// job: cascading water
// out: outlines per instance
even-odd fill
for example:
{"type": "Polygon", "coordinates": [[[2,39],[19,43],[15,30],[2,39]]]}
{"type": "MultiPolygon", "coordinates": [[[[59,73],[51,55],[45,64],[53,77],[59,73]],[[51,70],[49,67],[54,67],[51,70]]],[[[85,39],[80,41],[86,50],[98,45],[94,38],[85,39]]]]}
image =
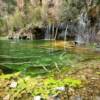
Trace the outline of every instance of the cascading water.
{"type": "Polygon", "coordinates": [[[49,24],[47,27],[45,35],[45,40],[54,40],[55,36],[55,29],[53,28],[55,28],[54,24],[49,24]]]}
{"type": "Polygon", "coordinates": [[[64,50],[66,50],[66,42],[67,38],[66,37],[68,34],[68,23],[65,30],[64,42],[64,50]]]}
{"type": "Polygon", "coordinates": [[[54,40],[55,34],[55,26],[56,25],[52,24],[51,31],[51,40],[54,40]]]}
{"type": "Polygon", "coordinates": [[[78,34],[76,35],[75,42],[76,42],[80,44],[86,43],[87,42],[88,44],[89,40],[89,19],[88,21],[87,13],[86,12],[82,12],[80,16],[79,16],[78,29],[78,34]]]}
{"type": "Polygon", "coordinates": [[[81,35],[78,34],[75,39],[75,42],[79,44],[83,44],[84,42],[84,40],[81,35]]]}
{"type": "Polygon", "coordinates": [[[59,26],[57,25],[55,34],[54,39],[55,41],[57,38],[57,37],[59,26]]]}
{"type": "Polygon", "coordinates": [[[48,25],[45,33],[45,40],[50,40],[51,38],[51,33],[50,35],[51,31],[51,25],[48,25]]]}
{"type": "Polygon", "coordinates": [[[84,13],[82,13],[79,18],[79,31],[80,33],[84,33],[85,32],[86,24],[84,21],[84,13]]]}
{"type": "Polygon", "coordinates": [[[66,36],[68,35],[68,26],[67,24],[65,31],[64,41],[66,42],[67,38],[66,40],[66,36]]]}

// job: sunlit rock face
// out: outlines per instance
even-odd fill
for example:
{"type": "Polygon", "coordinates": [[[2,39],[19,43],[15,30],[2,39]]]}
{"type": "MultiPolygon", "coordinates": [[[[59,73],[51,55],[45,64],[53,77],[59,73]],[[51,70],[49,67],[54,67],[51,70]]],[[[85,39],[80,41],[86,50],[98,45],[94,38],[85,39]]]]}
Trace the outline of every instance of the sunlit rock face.
{"type": "Polygon", "coordinates": [[[4,0],[0,0],[0,16],[4,15],[5,11],[4,12],[6,5],[3,1],[4,0]]]}
{"type": "Polygon", "coordinates": [[[30,0],[31,5],[35,7],[38,5],[42,5],[42,0],[30,0]]]}
{"type": "Polygon", "coordinates": [[[100,29],[98,33],[97,31],[96,40],[96,42],[99,43],[100,46],[100,29]]]}
{"type": "Polygon", "coordinates": [[[24,6],[24,2],[25,4],[24,0],[16,0],[17,2],[17,6],[21,12],[22,10],[23,12],[24,6]]]}
{"type": "Polygon", "coordinates": [[[42,5],[42,17],[45,21],[46,19],[52,22],[52,21],[55,22],[53,21],[58,21],[59,19],[59,14],[60,8],[62,4],[62,1],[64,0],[40,0],[40,4],[42,5]]]}
{"type": "MultiPolygon", "coordinates": [[[[34,7],[42,6],[41,7],[41,15],[44,20],[48,21],[49,20],[55,22],[53,21],[58,21],[59,20],[59,16],[60,8],[62,4],[63,0],[29,0],[30,4],[34,7]]],[[[17,5],[20,11],[24,11],[23,10],[25,2],[25,0],[17,0],[17,5]]]]}
{"type": "MultiPolygon", "coordinates": [[[[61,7],[62,9],[63,4],[65,3],[64,0],[16,0],[18,10],[22,12],[23,18],[26,18],[25,10],[25,5],[29,6],[30,7],[30,11],[31,9],[36,11],[36,14],[34,14],[33,15],[34,18],[34,15],[38,14],[36,9],[40,8],[39,9],[40,13],[39,14],[41,18],[41,20],[40,18],[42,24],[40,25],[40,23],[35,25],[38,27],[39,30],[39,25],[44,28],[44,30],[43,31],[39,31],[41,33],[45,33],[45,39],[51,39],[49,38],[56,39],[64,39],[66,34],[66,38],[67,36],[69,41],[69,38],[74,39],[75,39],[76,42],[81,43],[93,41],[98,37],[97,33],[100,29],[100,6],[96,5],[93,0],[86,0],[87,10],[85,6],[82,6],[84,7],[80,9],[80,13],[76,14],[78,16],[72,18],[70,17],[63,20],[61,20],[61,15],[59,14],[63,13],[61,7]],[[68,24],[67,35],[66,32],[66,28],[68,24]],[[64,25],[62,24],[63,22],[64,24],[64,25]]],[[[72,5],[69,5],[73,3],[73,0],[72,3],[71,2],[71,0],[69,0],[70,2],[70,3],[65,6],[70,6],[72,5]]],[[[65,16],[70,15],[66,10],[66,15],[62,15],[65,16]]],[[[34,29],[37,33],[37,29],[38,28],[34,29]]],[[[74,7],[68,7],[71,9],[74,7]]],[[[79,0],[74,0],[75,2],[79,0]]],[[[73,15],[72,13],[72,16],[76,15],[75,14],[73,15]]],[[[28,15],[28,14],[26,15],[30,16],[32,15],[28,15]]],[[[76,11],[75,8],[74,11],[76,11]]],[[[29,14],[31,13],[31,10],[30,12],[29,14]]],[[[38,36],[41,37],[41,35],[38,36]]],[[[39,37],[37,36],[36,36],[37,38],[39,37]]],[[[42,39],[44,37],[43,35],[42,39]]],[[[67,9],[66,7],[64,8],[67,9]]],[[[1,3],[2,0],[0,2],[1,3]]],[[[70,12],[72,12],[71,10],[70,12]]],[[[26,38],[26,35],[25,36],[26,38]]]]}

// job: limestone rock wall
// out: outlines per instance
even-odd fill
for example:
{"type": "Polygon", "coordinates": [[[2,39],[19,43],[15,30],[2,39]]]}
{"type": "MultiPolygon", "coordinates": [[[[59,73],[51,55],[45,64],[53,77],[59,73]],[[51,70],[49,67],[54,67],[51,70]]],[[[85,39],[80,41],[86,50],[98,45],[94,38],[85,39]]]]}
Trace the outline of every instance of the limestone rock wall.
{"type": "Polygon", "coordinates": [[[50,19],[48,20],[52,22],[53,21],[54,22],[59,20],[59,15],[60,7],[62,4],[63,0],[42,0],[42,14],[43,18],[50,19]]]}
{"type": "MultiPolygon", "coordinates": [[[[60,7],[63,1],[64,0],[29,0],[30,4],[34,7],[41,6],[41,15],[43,19],[44,20],[48,20],[49,18],[49,21],[53,21],[52,22],[60,20],[59,19],[59,15],[60,7]]],[[[17,2],[17,6],[22,13],[24,10],[25,0],[16,0],[17,2]]]]}

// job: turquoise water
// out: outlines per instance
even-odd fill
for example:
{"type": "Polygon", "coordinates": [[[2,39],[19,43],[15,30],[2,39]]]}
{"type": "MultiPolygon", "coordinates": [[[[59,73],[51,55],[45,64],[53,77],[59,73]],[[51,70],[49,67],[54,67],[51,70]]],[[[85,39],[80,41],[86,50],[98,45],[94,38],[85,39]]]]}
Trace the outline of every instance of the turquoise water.
{"type": "Polygon", "coordinates": [[[15,71],[24,71],[29,72],[27,71],[32,71],[33,74],[38,73],[44,73],[48,70],[50,70],[56,67],[57,64],[60,67],[65,66],[69,66],[74,63],[80,61],[78,60],[83,59],[83,55],[79,54],[73,53],[69,50],[64,48],[60,48],[54,47],[51,41],[46,41],[42,40],[36,41],[18,41],[4,40],[0,40],[0,66],[3,66],[7,68],[11,69],[15,71]]]}

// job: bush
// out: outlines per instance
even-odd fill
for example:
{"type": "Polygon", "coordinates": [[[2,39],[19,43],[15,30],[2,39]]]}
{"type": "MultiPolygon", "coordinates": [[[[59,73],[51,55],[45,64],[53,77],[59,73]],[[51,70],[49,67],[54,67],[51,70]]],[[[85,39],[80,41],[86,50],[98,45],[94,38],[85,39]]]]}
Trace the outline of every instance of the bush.
{"type": "Polygon", "coordinates": [[[10,16],[9,15],[9,19],[8,23],[10,27],[11,30],[13,27],[17,27],[22,28],[25,26],[25,22],[23,17],[21,13],[21,11],[20,13],[17,9],[14,14],[10,16]]]}

